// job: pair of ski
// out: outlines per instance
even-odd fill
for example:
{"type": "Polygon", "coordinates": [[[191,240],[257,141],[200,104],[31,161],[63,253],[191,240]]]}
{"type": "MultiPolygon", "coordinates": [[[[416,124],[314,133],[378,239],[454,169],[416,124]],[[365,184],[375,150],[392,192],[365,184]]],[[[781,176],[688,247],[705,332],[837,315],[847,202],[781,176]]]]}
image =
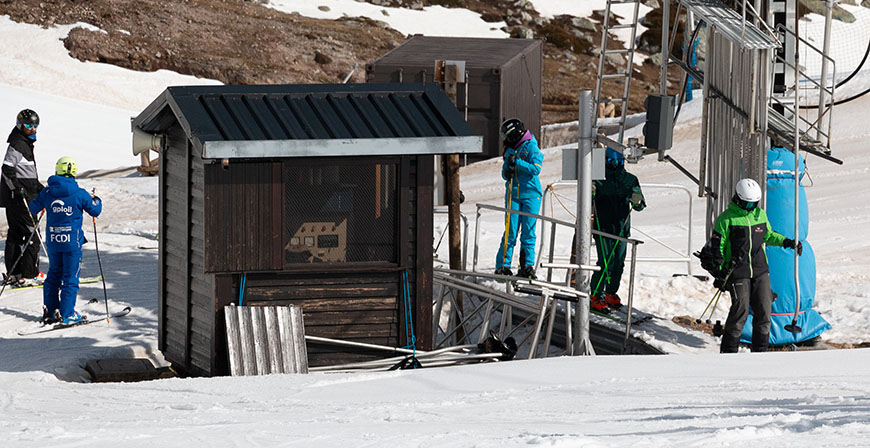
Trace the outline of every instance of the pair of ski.
{"type": "MultiPolygon", "coordinates": [[[[81,321],[69,324],[58,323],[50,324],[40,323],[40,324],[23,328],[17,331],[19,336],[25,336],[43,333],[70,328],[87,325],[100,322],[106,322],[106,318],[105,315],[91,319],[88,318],[88,316],[83,314],[81,321]]],[[[129,305],[120,311],[113,313],[108,316],[109,320],[126,316],[131,313],[132,309],[129,305]]],[[[98,299],[93,299],[87,303],[93,303],[98,302],[98,299]]]]}
{"type": "MultiPolygon", "coordinates": [[[[24,286],[13,286],[6,290],[8,292],[39,288],[43,288],[44,283],[39,283],[37,284],[28,284],[24,286]]],[[[101,276],[97,276],[95,277],[87,277],[79,279],[79,284],[84,284],[95,283],[100,281],[104,278],[101,276]]]]}

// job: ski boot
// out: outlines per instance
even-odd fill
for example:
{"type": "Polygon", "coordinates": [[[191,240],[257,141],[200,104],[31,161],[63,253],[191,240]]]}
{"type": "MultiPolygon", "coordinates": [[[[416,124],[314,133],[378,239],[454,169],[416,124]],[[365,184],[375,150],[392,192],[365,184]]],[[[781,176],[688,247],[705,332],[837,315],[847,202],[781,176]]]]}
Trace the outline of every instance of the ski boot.
{"type": "Polygon", "coordinates": [[[501,267],[494,272],[496,275],[513,276],[513,274],[512,270],[508,267],[501,267]]]}
{"type": "Polygon", "coordinates": [[[531,266],[522,266],[519,270],[517,274],[518,277],[526,278],[534,280],[537,279],[534,268],[531,266]]]}
{"type": "Polygon", "coordinates": [[[597,296],[592,296],[590,299],[590,309],[593,311],[606,314],[609,314],[609,310],[606,302],[604,298],[597,296]]]}
{"type": "Polygon", "coordinates": [[[604,300],[608,306],[612,308],[617,310],[622,307],[622,303],[620,297],[616,294],[604,293],[604,300]]]}
{"type": "Polygon", "coordinates": [[[45,325],[50,325],[58,323],[62,320],[59,310],[55,309],[53,312],[48,310],[48,309],[44,304],[43,309],[42,323],[45,325]]]}
{"type": "Polygon", "coordinates": [[[4,284],[13,288],[24,286],[25,280],[21,275],[17,274],[8,275],[3,273],[3,282],[4,284]]]}
{"type": "Polygon", "coordinates": [[[75,311],[72,314],[64,318],[63,319],[61,323],[64,325],[71,325],[81,323],[84,319],[84,317],[79,313],[75,311]]]}

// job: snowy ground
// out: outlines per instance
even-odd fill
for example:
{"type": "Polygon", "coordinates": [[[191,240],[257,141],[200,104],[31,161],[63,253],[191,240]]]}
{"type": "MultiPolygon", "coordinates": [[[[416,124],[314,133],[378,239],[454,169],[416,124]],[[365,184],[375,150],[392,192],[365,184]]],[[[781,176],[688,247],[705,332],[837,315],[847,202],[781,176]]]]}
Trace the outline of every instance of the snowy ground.
{"type": "MultiPolygon", "coordinates": [[[[78,384],[85,359],[139,356],[163,362],[156,348],[156,272],[157,178],[84,179],[104,200],[105,214],[98,220],[100,249],[112,310],[131,304],[134,316],[38,336],[18,337],[16,330],[35,321],[42,303],[40,290],[5,291],[0,300],[0,439],[3,447],[60,446],[116,447],[121,446],[511,446],[864,446],[870,433],[869,379],[870,350],[720,355],[710,346],[690,355],[564,358],[390,373],[163,380],[131,384],[78,384]]],[[[166,85],[201,81],[168,73],[144,74],[68,59],[57,39],[66,32],[17,25],[0,16],[0,35],[4,44],[26,34],[29,51],[17,52],[18,44],[0,47],[0,114],[11,128],[15,111],[33,106],[43,117],[36,154],[44,177],[57,156],[69,154],[79,158],[82,169],[137,165],[129,150],[129,116],[139,113],[166,85]]],[[[870,225],[870,205],[864,202],[870,182],[870,159],[864,154],[868,133],[863,117],[870,99],[861,99],[835,109],[834,155],[847,161],[842,167],[811,157],[807,160],[814,185],[808,189],[812,227],[809,235],[819,261],[817,307],[834,326],[823,338],[837,342],[870,341],[866,324],[870,318],[870,242],[860,233],[870,225]]],[[[712,292],[709,284],[670,275],[685,270],[680,264],[640,264],[636,301],[640,308],[663,316],[699,314],[712,292]]],[[[685,193],[647,189],[649,208],[633,217],[635,227],[678,248],[685,247],[685,193]]],[[[503,191],[496,162],[484,162],[463,168],[464,212],[473,219],[475,203],[501,204],[503,191]]],[[[688,167],[697,167],[698,128],[692,104],[685,107],[671,155],[688,167]]],[[[480,268],[491,269],[503,223],[497,214],[485,214],[481,228],[480,268]]],[[[649,160],[628,168],[644,182],[690,185],[673,167],[649,160]]],[[[80,309],[98,317],[103,305],[84,306],[85,299],[103,296],[100,283],[82,286],[80,309]]],[[[546,150],[544,184],[558,180],[560,150],[546,150]]],[[[702,244],[702,201],[694,200],[694,248],[702,244]]],[[[98,268],[92,242],[85,247],[83,276],[96,275],[98,268]]],[[[641,256],[659,255],[667,251],[649,242],[642,247],[641,256]]],[[[568,217],[556,201],[556,216],[568,217]]],[[[570,188],[559,192],[569,202],[570,188]]],[[[568,246],[569,234],[558,245],[568,246]]]]}

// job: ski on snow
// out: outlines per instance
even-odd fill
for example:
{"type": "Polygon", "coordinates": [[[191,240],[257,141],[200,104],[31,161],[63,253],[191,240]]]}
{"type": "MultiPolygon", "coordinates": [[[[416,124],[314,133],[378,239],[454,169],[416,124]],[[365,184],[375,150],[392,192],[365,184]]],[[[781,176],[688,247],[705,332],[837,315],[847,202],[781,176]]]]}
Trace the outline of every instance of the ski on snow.
{"type": "MultiPolygon", "coordinates": [[[[8,292],[37,288],[43,288],[43,283],[38,284],[32,284],[24,286],[16,287],[11,287],[5,291],[8,292]]],[[[102,280],[102,276],[98,276],[94,277],[88,277],[79,279],[79,284],[85,284],[94,283],[98,282],[102,280]]]]}
{"type": "MultiPolygon", "coordinates": [[[[76,327],[106,321],[105,317],[96,318],[92,320],[88,319],[84,314],[80,322],[65,325],[60,323],[47,325],[41,324],[34,326],[23,328],[18,331],[18,335],[23,336],[44,333],[52,331],[76,327]]],[[[131,313],[132,309],[129,305],[122,310],[114,313],[109,316],[109,319],[124,317],[131,313]]]]}

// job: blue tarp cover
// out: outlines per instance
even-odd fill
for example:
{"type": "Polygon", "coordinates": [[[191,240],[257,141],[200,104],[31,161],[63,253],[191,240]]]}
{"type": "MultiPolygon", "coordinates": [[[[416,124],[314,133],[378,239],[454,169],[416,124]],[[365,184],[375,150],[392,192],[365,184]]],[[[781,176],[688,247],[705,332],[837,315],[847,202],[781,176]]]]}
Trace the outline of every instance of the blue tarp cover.
{"type": "MultiPolygon", "coordinates": [[[[816,337],[832,327],[812,308],[816,289],[816,266],[814,253],[807,239],[809,228],[809,216],[806,194],[804,188],[799,186],[799,238],[803,245],[803,252],[799,259],[799,273],[801,300],[797,324],[803,331],[795,334],[787,331],[783,328],[792,322],[796,304],[794,278],[794,252],[790,249],[768,246],[766,250],[770,271],[771,288],[777,297],[772,306],[770,337],[770,344],[774,346],[805,341],[816,337]]],[[[794,156],[791,152],[781,148],[774,148],[768,151],[768,162],[766,211],[773,230],[789,238],[794,239],[794,177],[791,172],[794,168],[794,156]]],[[[747,343],[751,342],[753,315],[749,315],[740,340],[747,343]]],[[[803,158],[799,158],[799,171],[802,178],[805,168],[803,158]]]]}

